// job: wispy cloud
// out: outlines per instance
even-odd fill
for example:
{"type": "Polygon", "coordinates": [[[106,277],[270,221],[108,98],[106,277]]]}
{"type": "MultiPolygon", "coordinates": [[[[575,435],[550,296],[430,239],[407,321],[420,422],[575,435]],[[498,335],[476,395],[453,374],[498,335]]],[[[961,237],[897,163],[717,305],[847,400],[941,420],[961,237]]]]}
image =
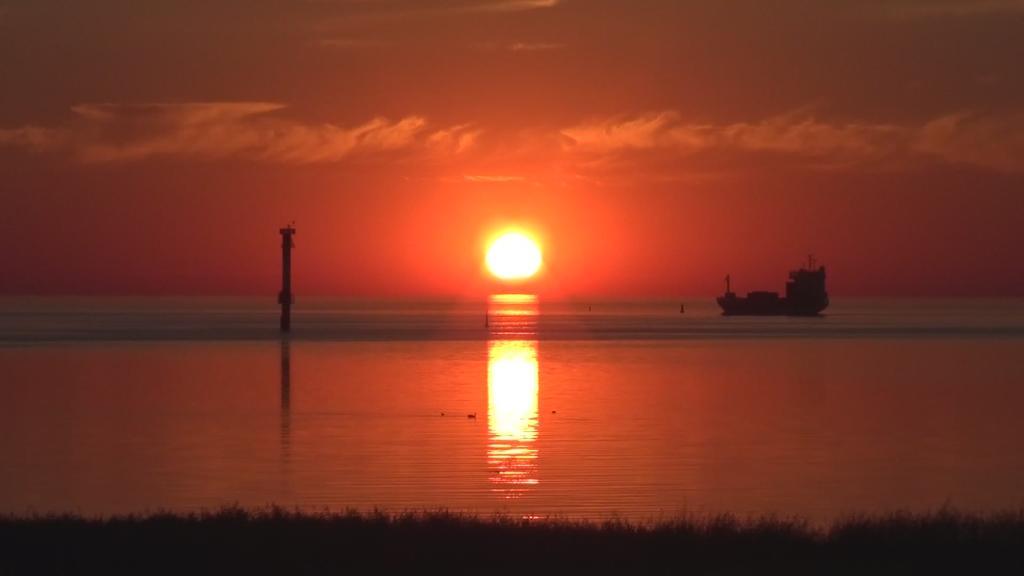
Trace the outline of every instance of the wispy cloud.
{"type": "Polygon", "coordinates": [[[74,111],[91,122],[90,138],[80,144],[77,154],[85,162],[125,161],[165,156],[192,156],[202,158],[219,158],[244,155],[276,161],[301,163],[335,161],[361,150],[391,150],[407,147],[426,124],[421,117],[408,117],[397,121],[375,118],[361,125],[345,128],[330,124],[308,125],[268,115],[283,108],[279,103],[193,103],[189,104],[126,106],[122,105],[76,106],[74,111]]]}
{"type": "Polygon", "coordinates": [[[692,121],[675,111],[596,118],[560,129],[539,127],[521,130],[488,131],[474,122],[432,127],[423,116],[411,115],[396,119],[377,117],[352,125],[304,122],[291,117],[283,104],[272,102],[210,102],[171,104],[84,104],[73,107],[73,119],[62,127],[26,126],[0,129],[0,146],[40,153],[63,153],[83,163],[127,162],[163,158],[219,159],[240,158],[256,161],[294,164],[339,162],[350,158],[402,153],[391,157],[445,169],[462,181],[484,183],[532,180],[537,173],[570,173],[578,175],[610,171],[637,174],[649,167],[679,171],[680,158],[697,167],[703,162],[727,171],[751,166],[755,157],[808,168],[838,169],[911,168],[925,162],[942,162],[1007,173],[1024,173],[1024,113],[996,115],[966,111],[940,116],[918,124],[828,121],[802,110],[755,120],[722,123],[692,121]]]}
{"type": "Polygon", "coordinates": [[[561,130],[561,134],[567,138],[567,148],[590,152],[605,153],[626,149],[646,149],[658,147],[670,147],[682,150],[691,148],[695,150],[706,146],[707,134],[711,127],[692,124],[683,124],[678,113],[670,111],[631,117],[613,117],[593,120],[561,130]]]}
{"type": "Polygon", "coordinates": [[[743,122],[728,124],[690,123],[683,120],[678,113],[668,111],[632,118],[614,118],[594,121],[563,130],[563,134],[569,138],[570,147],[603,152],[619,149],[637,149],[669,147],[683,153],[691,153],[710,148],[731,148],[755,151],[772,151],[816,155],[836,153],[870,154],[901,133],[900,128],[889,125],[853,123],[845,124],[832,124],[793,114],[782,115],[755,122],[743,122]]]}
{"type": "Polygon", "coordinates": [[[565,44],[557,43],[550,43],[538,42],[534,43],[522,42],[519,42],[508,45],[508,50],[515,52],[533,52],[557,50],[565,47],[565,44]]]}
{"type": "Polygon", "coordinates": [[[464,8],[464,11],[471,12],[516,12],[556,7],[561,2],[558,0],[493,0],[489,1],[470,5],[464,8]]]}
{"type": "Polygon", "coordinates": [[[502,183],[523,182],[527,179],[523,176],[511,175],[464,175],[464,180],[469,182],[478,183],[502,183]]]}
{"type": "Polygon", "coordinates": [[[564,149],[571,153],[609,156],[631,151],[664,150],[685,156],[710,151],[782,154],[803,159],[813,165],[835,167],[879,162],[892,163],[923,156],[1005,172],[1024,172],[1024,115],[992,117],[969,113],[959,113],[941,117],[919,125],[900,125],[864,122],[828,122],[797,112],[775,116],[757,121],[722,124],[687,122],[676,112],[667,111],[633,117],[615,117],[593,120],[562,130],[565,140],[564,149]]]}
{"type": "Polygon", "coordinates": [[[34,152],[46,152],[62,147],[67,139],[67,133],[62,130],[31,126],[9,129],[0,129],[0,146],[7,146],[24,149],[34,152]]]}
{"type": "Polygon", "coordinates": [[[899,0],[885,2],[882,6],[888,13],[898,17],[956,16],[987,15],[994,15],[1010,13],[1024,13],[1024,0],[899,0]]]}
{"type": "Polygon", "coordinates": [[[786,114],[751,123],[737,123],[723,126],[716,135],[720,145],[729,146],[744,150],[777,152],[822,157],[847,157],[857,160],[874,158],[891,150],[904,136],[905,129],[896,125],[869,123],[831,123],[795,114],[786,114]]]}
{"type": "Polygon", "coordinates": [[[389,0],[346,2],[335,0],[318,0],[312,3],[327,7],[332,15],[344,14],[344,22],[351,23],[352,18],[384,19],[419,17],[426,17],[450,14],[518,13],[553,8],[561,4],[561,0],[456,0],[445,2],[438,2],[422,0],[389,0]]]}
{"type": "Polygon", "coordinates": [[[369,48],[385,46],[387,43],[381,40],[349,37],[328,37],[316,40],[313,44],[318,47],[322,48],[337,49],[348,49],[369,48]]]}
{"type": "Polygon", "coordinates": [[[271,102],[192,102],[188,103],[158,103],[136,104],[89,103],[72,106],[71,110],[81,119],[98,123],[116,123],[129,124],[146,123],[184,125],[198,125],[231,122],[280,110],[286,107],[282,104],[271,102]]]}
{"type": "Polygon", "coordinates": [[[202,103],[126,105],[116,104],[84,104],[73,107],[74,122],[63,128],[25,127],[0,131],[0,143],[36,151],[64,150],[84,163],[124,162],[166,157],[185,157],[203,159],[238,157],[282,163],[336,162],[356,154],[415,149],[458,153],[472,147],[477,133],[462,126],[427,132],[427,121],[421,116],[409,116],[396,120],[379,117],[354,126],[344,127],[328,123],[318,124],[303,123],[277,114],[285,108],[283,104],[266,102],[209,102],[202,103]]]}
{"type": "Polygon", "coordinates": [[[941,117],[927,123],[914,135],[913,148],[918,152],[935,156],[950,162],[970,164],[1004,172],[1015,172],[1024,171],[1024,113],[1006,117],[997,117],[965,112],[941,117]]]}
{"type": "Polygon", "coordinates": [[[427,144],[437,150],[447,153],[460,154],[469,150],[475,146],[482,131],[471,124],[461,124],[433,132],[427,139],[427,144]]]}

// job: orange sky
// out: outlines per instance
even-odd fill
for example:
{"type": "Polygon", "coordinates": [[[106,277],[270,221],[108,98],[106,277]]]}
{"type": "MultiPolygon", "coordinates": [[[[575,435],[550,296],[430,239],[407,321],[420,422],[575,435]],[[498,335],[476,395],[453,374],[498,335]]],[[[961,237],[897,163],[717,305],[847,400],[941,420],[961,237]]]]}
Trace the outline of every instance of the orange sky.
{"type": "Polygon", "coordinates": [[[730,272],[738,290],[781,289],[787,271],[813,252],[830,268],[830,292],[837,296],[1024,296],[1024,265],[1019,254],[1024,219],[1024,50],[1024,2],[1013,0],[660,1],[558,0],[365,1],[181,0],[67,2],[0,0],[0,229],[9,246],[0,255],[0,294],[275,294],[278,282],[278,226],[296,220],[296,292],[301,295],[481,295],[497,288],[482,273],[483,239],[506,224],[533,229],[544,241],[546,269],[528,289],[560,296],[673,296],[714,294],[730,272]]]}

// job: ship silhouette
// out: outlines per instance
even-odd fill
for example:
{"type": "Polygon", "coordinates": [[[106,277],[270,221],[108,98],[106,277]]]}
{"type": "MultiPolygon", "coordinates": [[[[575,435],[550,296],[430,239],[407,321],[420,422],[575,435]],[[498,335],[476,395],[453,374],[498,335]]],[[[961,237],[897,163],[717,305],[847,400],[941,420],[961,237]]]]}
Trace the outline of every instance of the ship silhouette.
{"type": "Polygon", "coordinates": [[[816,316],[829,305],[829,299],[825,287],[825,266],[815,267],[814,257],[809,257],[807,267],[790,272],[785,296],[781,297],[777,292],[761,291],[749,292],[746,297],[738,297],[731,289],[731,277],[726,275],[726,293],[716,300],[723,311],[723,315],[771,315],[816,316]]]}

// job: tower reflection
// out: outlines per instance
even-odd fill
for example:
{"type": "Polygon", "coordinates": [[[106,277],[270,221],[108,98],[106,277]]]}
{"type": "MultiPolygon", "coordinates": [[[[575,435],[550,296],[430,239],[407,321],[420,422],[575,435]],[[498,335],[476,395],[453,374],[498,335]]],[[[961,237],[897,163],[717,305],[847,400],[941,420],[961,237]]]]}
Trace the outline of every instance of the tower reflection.
{"type": "Polygon", "coordinates": [[[282,456],[286,461],[290,455],[291,433],[291,359],[290,340],[286,337],[281,340],[280,353],[280,435],[282,451],[282,456]]]}
{"type": "Polygon", "coordinates": [[[506,498],[517,498],[539,482],[537,475],[538,450],[535,446],[538,435],[538,412],[539,370],[536,335],[537,297],[520,295],[509,295],[491,297],[489,314],[492,319],[488,352],[488,463],[493,491],[506,498]]]}

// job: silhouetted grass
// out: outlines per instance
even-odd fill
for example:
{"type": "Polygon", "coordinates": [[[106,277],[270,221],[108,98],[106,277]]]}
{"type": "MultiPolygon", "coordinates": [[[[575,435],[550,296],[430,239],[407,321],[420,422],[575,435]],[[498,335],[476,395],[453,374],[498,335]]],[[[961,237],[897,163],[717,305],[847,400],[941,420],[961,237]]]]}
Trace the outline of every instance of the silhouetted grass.
{"type": "Polygon", "coordinates": [[[228,508],[216,512],[182,515],[166,513],[93,519],[70,515],[0,518],[0,574],[298,574],[317,573],[642,574],[646,573],[725,574],[785,573],[790,574],[1024,574],[1024,511],[982,517],[945,511],[930,514],[848,518],[822,530],[799,520],[768,518],[742,521],[730,516],[687,518],[650,525],[623,522],[587,523],[558,520],[485,519],[445,512],[388,515],[381,513],[297,513],[278,508],[251,510],[228,508]]]}

